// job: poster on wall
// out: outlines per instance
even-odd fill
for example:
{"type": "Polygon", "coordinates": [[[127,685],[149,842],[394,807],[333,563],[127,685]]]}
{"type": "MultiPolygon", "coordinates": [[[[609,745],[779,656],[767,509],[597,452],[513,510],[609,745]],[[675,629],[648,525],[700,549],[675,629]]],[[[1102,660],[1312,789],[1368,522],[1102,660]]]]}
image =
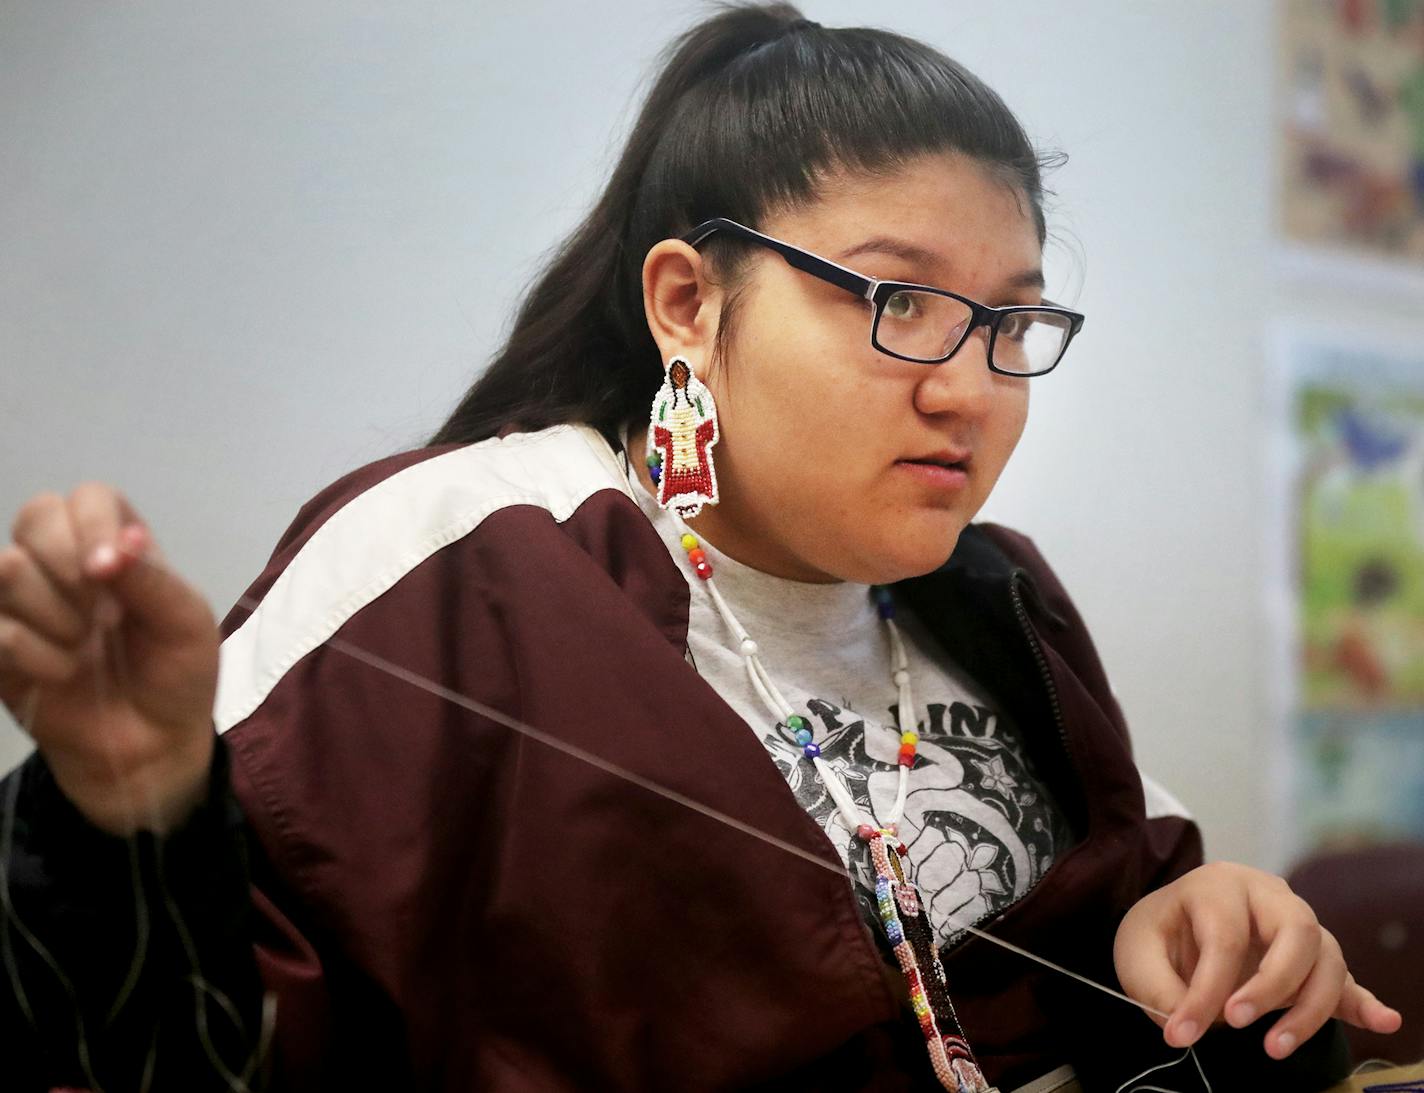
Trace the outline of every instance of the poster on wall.
{"type": "Polygon", "coordinates": [[[1281,331],[1277,344],[1277,420],[1282,423],[1275,495],[1283,500],[1276,558],[1285,684],[1280,690],[1287,822],[1295,853],[1405,839],[1424,840],[1424,330],[1417,339],[1389,344],[1360,339],[1359,332],[1281,331]]]}
{"type": "Polygon", "coordinates": [[[1281,227],[1289,242],[1402,261],[1415,268],[1424,267],[1424,0],[1280,0],[1282,107],[1281,227]]]}

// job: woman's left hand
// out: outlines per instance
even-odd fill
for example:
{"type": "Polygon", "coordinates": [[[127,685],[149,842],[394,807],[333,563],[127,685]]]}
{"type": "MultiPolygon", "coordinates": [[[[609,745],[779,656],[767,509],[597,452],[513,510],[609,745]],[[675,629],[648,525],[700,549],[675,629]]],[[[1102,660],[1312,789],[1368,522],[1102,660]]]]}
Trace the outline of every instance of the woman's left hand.
{"type": "Polygon", "coordinates": [[[1170,1020],[1157,1019],[1168,1043],[1181,1048],[1193,1044],[1212,1023],[1222,1019],[1239,1029],[1272,1010],[1288,1009],[1265,1035],[1265,1051],[1274,1058],[1285,1058],[1332,1016],[1381,1034],[1398,1030],[1401,1016],[1352,979],[1335,938],[1321,926],[1310,908],[1281,878],[1246,866],[1213,862],[1142,898],[1132,907],[1117,930],[1114,958],[1119,980],[1131,998],[1169,1014],[1170,1020]]]}

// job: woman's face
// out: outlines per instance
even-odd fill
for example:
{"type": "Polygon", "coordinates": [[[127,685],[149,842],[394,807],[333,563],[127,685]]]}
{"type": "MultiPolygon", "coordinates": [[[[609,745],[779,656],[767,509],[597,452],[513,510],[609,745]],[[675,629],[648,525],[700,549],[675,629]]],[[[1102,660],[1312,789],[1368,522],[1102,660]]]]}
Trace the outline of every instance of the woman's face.
{"type": "MultiPolygon", "coordinates": [[[[709,368],[709,344],[683,346],[717,403],[721,439],[714,449],[721,502],[687,523],[694,531],[737,560],[769,573],[798,580],[885,583],[931,571],[944,563],[998,479],[1027,422],[1028,380],[990,373],[986,361],[988,330],[980,328],[949,361],[931,366],[893,359],[870,346],[870,305],[849,293],[794,269],[772,251],[762,250],[750,263],[723,366],[709,368]],[[905,464],[941,451],[968,452],[967,474],[960,485],[945,485],[905,464]]],[[[968,159],[927,155],[893,176],[843,178],[825,187],[823,199],[809,207],[768,218],[760,230],[868,275],[944,287],[989,305],[1030,304],[1041,301],[1041,252],[1027,200],[968,159]]]]}

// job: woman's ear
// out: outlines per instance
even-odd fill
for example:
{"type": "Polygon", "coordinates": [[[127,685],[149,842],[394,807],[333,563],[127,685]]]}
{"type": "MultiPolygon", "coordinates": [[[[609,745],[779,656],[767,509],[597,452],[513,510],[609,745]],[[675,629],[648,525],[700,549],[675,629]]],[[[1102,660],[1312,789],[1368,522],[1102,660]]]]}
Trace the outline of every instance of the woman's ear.
{"type": "Polygon", "coordinates": [[[664,361],[679,355],[695,362],[710,362],[722,304],[722,290],[708,280],[706,263],[699,252],[682,240],[666,239],[653,246],[645,258],[642,271],[643,296],[647,323],[664,361]]]}

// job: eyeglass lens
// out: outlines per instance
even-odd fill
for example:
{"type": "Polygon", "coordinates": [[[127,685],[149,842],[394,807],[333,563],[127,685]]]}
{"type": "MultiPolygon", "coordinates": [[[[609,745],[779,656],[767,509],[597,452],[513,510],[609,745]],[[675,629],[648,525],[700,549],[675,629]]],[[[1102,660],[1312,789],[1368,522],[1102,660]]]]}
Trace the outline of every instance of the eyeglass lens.
{"type": "MultiPolygon", "coordinates": [[[[973,317],[972,309],[963,302],[947,296],[912,290],[897,290],[885,302],[874,332],[877,346],[901,356],[928,362],[941,360],[958,345],[973,317]]],[[[1061,356],[1071,332],[1071,319],[1054,312],[1022,311],[1003,316],[994,345],[993,365],[1003,371],[1029,375],[1051,369],[1061,356]]]]}

